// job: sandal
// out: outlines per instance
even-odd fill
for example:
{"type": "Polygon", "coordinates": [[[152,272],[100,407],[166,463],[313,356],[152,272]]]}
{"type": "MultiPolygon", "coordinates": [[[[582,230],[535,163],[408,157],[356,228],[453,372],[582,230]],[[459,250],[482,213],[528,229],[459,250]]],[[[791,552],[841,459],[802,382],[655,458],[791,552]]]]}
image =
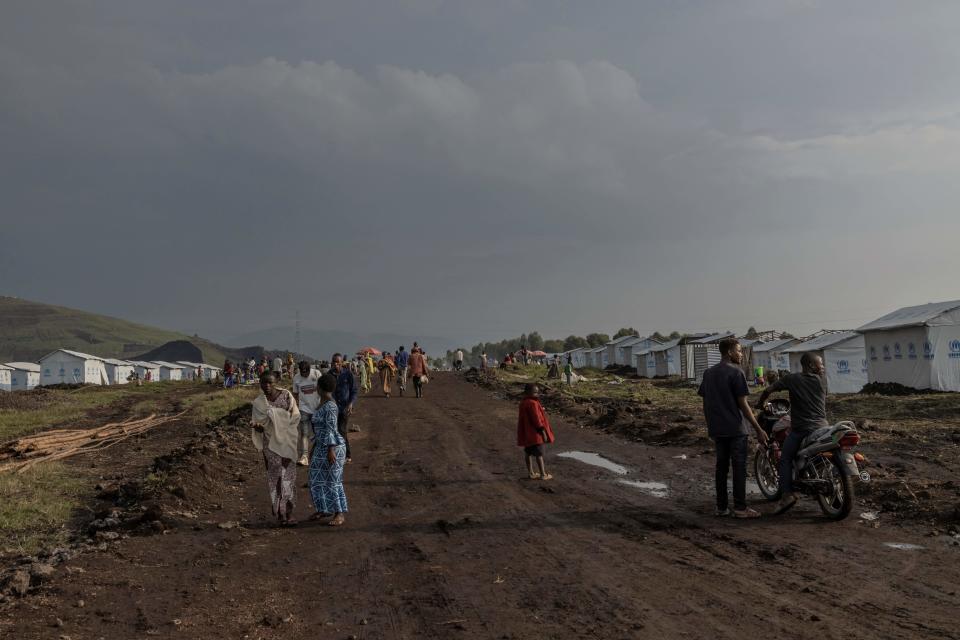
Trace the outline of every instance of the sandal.
{"type": "Polygon", "coordinates": [[[310,521],[318,521],[324,518],[329,518],[334,514],[327,513],[317,512],[312,515],[309,518],[310,521]]]}
{"type": "Polygon", "coordinates": [[[544,474],[540,479],[545,481],[552,480],[553,478],[553,476],[551,474],[547,473],[548,474],[544,474]]]}
{"type": "Polygon", "coordinates": [[[747,519],[752,519],[761,517],[761,513],[754,509],[748,507],[742,510],[734,510],[733,513],[734,518],[747,519]]]}
{"type": "Polygon", "coordinates": [[[780,501],[773,512],[774,515],[780,515],[787,512],[789,510],[797,503],[799,499],[796,495],[791,495],[789,496],[784,496],[780,501]]]}
{"type": "Polygon", "coordinates": [[[329,526],[334,527],[343,526],[345,523],[345,519],[344,520],[341,515],[341,517],[337,518],[335,518],[326,524],[329,526]]]}

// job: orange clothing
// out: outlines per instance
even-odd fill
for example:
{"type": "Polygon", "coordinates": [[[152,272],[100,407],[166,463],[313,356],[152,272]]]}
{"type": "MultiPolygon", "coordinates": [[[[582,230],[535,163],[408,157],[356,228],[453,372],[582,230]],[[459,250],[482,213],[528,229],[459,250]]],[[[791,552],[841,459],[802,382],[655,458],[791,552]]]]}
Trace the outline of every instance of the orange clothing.
{"type": "Polygon", "coordinates": [[[539,399],[528,397],[522,400],[520,404],[517,433],[517,442],[518,446],[524,447],[554,442],[554,435],[552,429],[539,399]],[[540,433],[542,428],[545,433],[540,433]]]}
{"type": "Polygon", "coordinates": [[[426,361],[423,355],[416,351],[409,356],[408,367],[409,367],[411,376],[421,376],[426,375],[428,371],[426,361]]]}

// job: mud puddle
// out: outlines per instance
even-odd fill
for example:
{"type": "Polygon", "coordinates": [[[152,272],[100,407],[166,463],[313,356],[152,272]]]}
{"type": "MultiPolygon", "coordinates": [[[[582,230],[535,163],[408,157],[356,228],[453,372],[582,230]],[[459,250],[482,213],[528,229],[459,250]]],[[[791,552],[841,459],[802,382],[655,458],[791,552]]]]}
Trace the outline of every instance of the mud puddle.
{"type": "Polygon", "coordinates": [[[892,542],[885,542],[884,546],[894,549],[901,550],[909,551],[918,550],[922,550],[926,548],[922,546],[915,544],[910,543],[892,542]]]}
{"type": "Polygon", "coordinates": [[[586,464],[603,468],[618,475],[625,475],[629,473],[628,469],[605,458],[595,453],[578,451],[570,451],[557,454],[558,457],[573,459],[586,464]]]}
{"type": "Polygon", "coordinates": [[[669,494],[667,484],[653,481],[637,481],[621,479],[618,483],[638,489],[648,495],[659,498],[667,498],[669,494]]]}

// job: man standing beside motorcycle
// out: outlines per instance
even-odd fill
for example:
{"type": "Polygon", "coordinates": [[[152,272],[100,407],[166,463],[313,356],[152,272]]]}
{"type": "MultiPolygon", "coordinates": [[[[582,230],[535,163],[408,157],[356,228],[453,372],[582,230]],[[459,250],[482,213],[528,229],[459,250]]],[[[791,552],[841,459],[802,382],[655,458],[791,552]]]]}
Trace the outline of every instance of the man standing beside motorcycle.
{"type": "Polygon", "coordinates": [[[722,361],[705,371],[698,393],[703,399],[703,409],[707,424],[709,437],[714,440],[716,448],[716,473],[715,477],[717,506],[716,515],[721,516],[731,515],[728,505],[727,477],[732,462],[733,471],[734,516],[740,518],[757,518],[761,513],[746,506],[746,461],[748,451],[746,421],[752,425],[761,444],[768,439],[751,410],[747,400],[749,393],[744,373],[740,365],[743,358],[741,345],[734,337],[719,341],[719,345],[722,361]]]}
{"type": "Polygon", "coordinates": [[[758,408],[763,408],[769,395],[775,392],[785,390],[789,392],[790,406],[791,431],[784,442],[779,465],[779,481],[783,494],[774,511],[778,515],[784,513],[795,505],[798,500],[797,494],[793,492],[793,474],[794,460],[802,442],[816,428],[828,425],[826,414],[826,391],[823,378],[824,370],[823,360],[819,355],[809,352],[803,354],[801,360],[802,372],[782,376],[763,391],[757,403],[758,408]]]}

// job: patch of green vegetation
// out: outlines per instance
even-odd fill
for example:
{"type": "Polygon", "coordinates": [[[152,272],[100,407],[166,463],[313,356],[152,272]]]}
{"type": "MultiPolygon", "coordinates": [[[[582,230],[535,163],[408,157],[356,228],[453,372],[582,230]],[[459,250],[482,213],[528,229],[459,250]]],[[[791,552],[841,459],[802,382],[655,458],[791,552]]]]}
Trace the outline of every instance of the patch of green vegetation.
{"type": "Polygon", "coordinates": [[[126,395],[126,390],[115,387],[92,387],[70,390],[53,390],[43,396],[42,402],[35,406],[26,406],[22,408],[8,408],[0,409],[0,441],[15,438],[53,425],[68,426],[70,422],[82,418],[89,410],[111,405],[126,395]]]}
{"type": "Polygon", "coordinates": [[[4,540],[4,551],[8,553],[32,554],[40,549],[65,542],[68,535],[66,524],[79,504],[83,483],[75,473],[60,463],[51,463],[37,466],[22,474],[11,473],[0,475],[0,539],[4,540]]]}
{"type": "Polygon", "coordinates": [[[211,393],[200,393],[187,397],[184,402],[185,407],[192,408],[200,421],[207,422],[215,420],[229,413],[238,407],[253,401],[260,392],[258,385],[231,389],[226,389],[214,387],[211,393]]]}

